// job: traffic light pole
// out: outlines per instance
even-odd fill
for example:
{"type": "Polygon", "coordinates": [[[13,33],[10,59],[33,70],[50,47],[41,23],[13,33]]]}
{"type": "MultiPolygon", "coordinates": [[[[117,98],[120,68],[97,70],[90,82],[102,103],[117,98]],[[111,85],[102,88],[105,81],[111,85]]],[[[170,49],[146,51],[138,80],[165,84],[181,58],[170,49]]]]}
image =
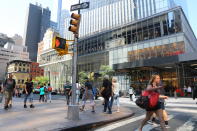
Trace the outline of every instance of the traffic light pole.
{"type": "MultiPolygon", "coordinates": [[[[76,103],[76,87],[77,71],[77,51],[78,37],[76,34],[74,39],[73,46],[73,51],[72,66],[72,96],[71,105],[68,106],[68,119],[73,120],[79,120],[79,107],[76,103]]],[[[80,10],[78,10],[78,14],[80,14],[80,10]]],[[[79,0],[79,4],[80,4],[80,0],[79,0]]]]}

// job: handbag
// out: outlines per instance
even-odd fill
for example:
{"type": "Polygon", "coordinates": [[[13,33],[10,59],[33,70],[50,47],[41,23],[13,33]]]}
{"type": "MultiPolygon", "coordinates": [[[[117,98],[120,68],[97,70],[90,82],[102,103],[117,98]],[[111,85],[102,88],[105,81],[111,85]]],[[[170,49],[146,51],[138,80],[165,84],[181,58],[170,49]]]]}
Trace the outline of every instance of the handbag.
{"type": "Polygon", "coordinates": [[[143,97],[144,96],[148,96],[149,100],[149,108],[153,108],[157,106],[159,99],[159,93],[158,93],[154,91],[146,91],[142,92],[143,97]]]}
{"type": "Polygon", "coordinates": [[[159,99],[159,93],[152,91],[143,91],[141,95],[136,101],[136,105],[137,105],[142,108],[145,109],[151,109],[157,106],[159,99]]]}

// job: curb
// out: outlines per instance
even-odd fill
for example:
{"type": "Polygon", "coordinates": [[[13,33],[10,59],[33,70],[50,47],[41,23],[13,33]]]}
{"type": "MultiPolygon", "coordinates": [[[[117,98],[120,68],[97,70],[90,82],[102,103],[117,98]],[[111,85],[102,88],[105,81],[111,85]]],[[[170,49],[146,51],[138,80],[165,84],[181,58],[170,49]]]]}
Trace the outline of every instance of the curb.
{"type": "Polygon", "coordinates": [[[130,117],[132,117],[135,113],[132,112],[132,113],[126,116],[121,117],[119,118],[115,118],[110,120],[106,120],[95,122],[90,123],[76,126],[74,127],[70,127],[66,128],[65,126],[65,128],[57,129],[55,130],[62,131],[77,131],[84,130],[82,131],[90,130],[94,128],[108,124],[114,122],[129,118],[130,117]]]}

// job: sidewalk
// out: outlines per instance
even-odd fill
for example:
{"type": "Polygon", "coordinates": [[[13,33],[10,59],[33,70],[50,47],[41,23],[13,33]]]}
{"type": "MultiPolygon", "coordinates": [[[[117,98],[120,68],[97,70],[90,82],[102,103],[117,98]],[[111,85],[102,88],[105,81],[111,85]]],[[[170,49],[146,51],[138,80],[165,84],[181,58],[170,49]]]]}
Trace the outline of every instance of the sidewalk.
{"type": "Polygon", "coordinates": [[[118,113],[113,110],[114,111],[112,115],[106,114],[102,112],[103,108],[102,104],[101,106],[101,101],[97,101],[96,104],[96,113],[92,113],[91,110],[90,106],[87,106],[85,111],[81,112],[80,113],[80,120],[78,121],[71,121],[67,119],[67,109],[66,102],[62,100],[55,100],[51,102],[53,103],[39,103],[36,99],[35,103],[35,107],[34,109],[30,109],[29,107],[26,109],[23,108],[23,99],[19,98],[14,98],[13,108],[7,111],[4,110],[2,104],[0,104],[1,105],[0,112],[0,130],[13,131],[19,131],[24,130],[22,131],[33,130],[38,131],[59,130],[72,130],[72,131],[76,130],[89,129],[92,127],[105,124],[126,118],[133,116],[133,112],[129,109],[125,107],[121,107],[121,112],[118,113]]]}

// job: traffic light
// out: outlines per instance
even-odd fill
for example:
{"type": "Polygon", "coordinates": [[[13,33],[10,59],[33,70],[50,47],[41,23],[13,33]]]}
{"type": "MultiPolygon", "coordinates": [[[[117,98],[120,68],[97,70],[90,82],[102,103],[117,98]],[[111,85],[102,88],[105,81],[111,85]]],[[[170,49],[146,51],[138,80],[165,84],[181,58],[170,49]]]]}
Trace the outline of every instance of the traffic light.
{"type": "Polygon", "coordinates": [[[53,49],[57,49],[64,50],[66,49],[66,39],[56,36],[55,35],[53,42],[53,49]]]}
{"type": "Polygon", "coordinates": [[[71,17],[72,19],[70,21],[71,26],[70,26],[68,30],[72,32],[77,36],[78,36],[79,27],[81,16],[80,14],[72,13],[71,17]]]}

